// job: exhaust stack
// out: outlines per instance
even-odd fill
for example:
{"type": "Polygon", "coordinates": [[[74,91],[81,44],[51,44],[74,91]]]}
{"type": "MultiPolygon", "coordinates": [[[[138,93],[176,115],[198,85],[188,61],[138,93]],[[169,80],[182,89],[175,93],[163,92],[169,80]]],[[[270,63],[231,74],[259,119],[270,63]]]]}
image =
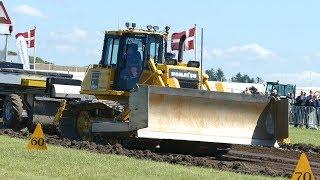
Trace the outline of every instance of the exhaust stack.
{"type": "Polygon", "coordinates": [[[186,36],[184,35],[180,38],[179,45],[178,58],[178,62],[182,62],[183,60],[183,55],[184,47],[184,43],[186,39],[186,36]]]}

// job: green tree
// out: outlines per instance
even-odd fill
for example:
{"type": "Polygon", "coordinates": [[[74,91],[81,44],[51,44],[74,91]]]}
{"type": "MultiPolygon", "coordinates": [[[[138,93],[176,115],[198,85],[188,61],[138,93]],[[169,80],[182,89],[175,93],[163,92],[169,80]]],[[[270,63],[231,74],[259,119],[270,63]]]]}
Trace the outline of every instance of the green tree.
{"type": "Polygon", "coordinates": [[[241,74],[239,71],[236,75],[231,78],[231,81],[234,82],[249,83],[253,83],[256,81],[254,80],[256,79],[252,78],[246,74],[241,74]]]}
{"type": "Polygon", "coordinates": [[[17,53],[12,51],[8,51],[8,55],[11,56],[16,56],[17,54],[17,53]]]}
{"type": "Polygon", "coordinates": [[[256,77],[256,81],[254,82],[259,83],[263,83],[264,82],[262,78],[260,77],[256,77]]]}
{"type": "Polygon", "coordinates": [[[220,68],[219,68],[216,70],[212,68],[210,69],[205,71],[205,72],[209,77],[209,81],[226,81],[226,80],[223,70],[220,68]]]}
{"type": "Polygon", "coordinates": [[[209,81],[214,81],[215,77],[215,71],[212,67],[211,69],[205,70],[205,72],[209,77],[209,81]]]}
{"type": "Polygon", "coordinates": [[[223,69],[218,68],[216,72],[216,77],[218,81],[226,81],[226,79],[223,71],[221,70],[223,69]]]}
{"type": "MultiPolygon", "coordinates": [[[[54,64],[52,62],[45,60],[40,57],[36,57],[35,62],[37,63],[52,64],[54,64]]],[[[13,51],[8,51],[8,55],[11,56],[17,56],[17,53],[13,51]]],[[[33,63],[34,57],[33,56],[29,56],[29,62],[32,63],[33,63]]]]}
{"type": "MultiPolygon", "coordinates": [[[[45,60],[40,57],[36,57],[35,62],[36,63],[50,64],[54,64],[52,62],[45,60]]],[[[29,56],[29,62],[32,63],[33,63],[34,57],[33,56],[29,56]]]]}

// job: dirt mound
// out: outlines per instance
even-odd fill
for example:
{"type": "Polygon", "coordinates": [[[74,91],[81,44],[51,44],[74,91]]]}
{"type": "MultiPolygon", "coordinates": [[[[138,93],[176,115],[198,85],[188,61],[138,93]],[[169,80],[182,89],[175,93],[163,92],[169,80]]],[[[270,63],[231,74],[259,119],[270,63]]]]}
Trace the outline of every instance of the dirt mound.
{"type": "MultiPolygon", "coordinates": [[[[87,150],[92,152],[106,154],[114,154],[137,158],[170,163],[191,166],[198,166],[243,173],[248,174],[257,174],[271,176],[275,176],[290,177],[294,168],[299,152],[295,150],[284,150],[273,148],[242,146],[237,145],[232,147],[230,151],[226,155],[214,157],[206,156],[208,157],[199,157],[186,154],[163,153],[150,150],[141,150],[126,148],[120,144],[109,145],[111,144],[103,145],[85,141],[73,141],[54,135],[46,135],[47,143],[70,148],[87,150]]],[[[313,170],[316,176],[320,178],[320,157],[318,153],[309,152],[308,154],[311,160],[313,170]]],[[[30,133],[26,131],[15,132],[10,129],[0,129],[0,135],[6,135],[14,137],[27,139],[30,135],[30,133]]]]}
{"type": "Polygon", "coordinates": [[[302,144],[298,143],[300,144],[287,144],[281,145],[281,149],[282,148],[290,150],[297,150],[307,152],[314,152],[320,154],[320,146],[315,146],[311,144],[302,144]]]}

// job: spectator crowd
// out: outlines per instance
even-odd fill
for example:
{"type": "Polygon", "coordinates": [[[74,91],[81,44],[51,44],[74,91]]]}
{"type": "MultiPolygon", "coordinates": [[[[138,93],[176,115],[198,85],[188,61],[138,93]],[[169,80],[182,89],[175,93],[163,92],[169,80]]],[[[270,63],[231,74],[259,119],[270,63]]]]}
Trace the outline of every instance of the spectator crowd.
{"type": "Polygon", "coordinates": [[[305,91],[301,91],[299,96],[296,97],[294,105],[299,106],[311,106],[316,108],[320,108],[320,93],[319,91],[313,92],[315,91],[310,90],[308,96],[305,91]]]}
{"type": "MultiPolygon", "coordinates": [[[[294,105],[295,106],[290,106],[290,124],[292,124],[296,127],[297,126],[304,126],[304,125],[308,128],[312,128],[317,129],[320,124],[320,91],[315,91],[310,90],[308,96],[306,92],[302,91],[301,91],[299,95],[294,99],[294,94],[290,93],[286,96],[289,100],[290,105],[294,105]]],[[[252,86],[253,87],[248,87],[241,93],[248,94],[263,94],[259,92],[258,92],[256,88],[252,86]]],[[[271,93],[267,92],[266,91],[265,95],[270,96],[279,97],[277,90],[274,89],[271,93]]]]}
{"type": "MultiPolygon", "coordinates": [[[[299,96],[296,97],[294,103],[295,106],[309,106],[317,108],[320,108],[320,91],[314,91],[310,90],[308,96],[306,92],[302,91],[300,92],[299,96]]],[[[241,93],[248,94],[263,94],[259,92],[258,92],[257,88],[256,88],[253,86],[249,87],[248,87],[241,93]]],[[[272,90],[274,91],[270,93],[272,94],[267,94],[267,92],[266,91],[266,95],[271,95],[275,96],[277,95],[277,91],[276,90],[272,90]]],[[[288,94],[288,96],[287,97],[293,100],[294,98],[293,94],[288,94]]]]}

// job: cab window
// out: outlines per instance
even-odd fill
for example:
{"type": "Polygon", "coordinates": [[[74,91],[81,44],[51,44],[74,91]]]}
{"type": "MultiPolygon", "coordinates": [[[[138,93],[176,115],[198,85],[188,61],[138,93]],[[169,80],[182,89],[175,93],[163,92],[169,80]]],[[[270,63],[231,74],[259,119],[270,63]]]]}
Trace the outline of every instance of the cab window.
{"type": "Polygon", "coordinates": [[[142,72],[142,67],[144,60],[144,52],[145,36],[132,36],[124,38],[123,47],[124,51],[123,52],[122,58],[120,58],[118,63],[119,63],[117,67],[117,84],[117,90],[126,90],[124,91],[131,90],[138,83],[140,76],[142,72]]]}
{"type": "Polygon", "coordinates": [[[273,84],[267,84],[267,89],[266,87],[267,90],[266,91],[270,93],[273,91],[273,84]]]}
{"type": "Polygon", "coordinates": [[[279,90],[278,94],[281,96],[286,96],[287,95],[285,91],[285,85],[279,85],[279,90]]]}
{"type": "Polygon", "coordinates": [[[111,37],[106,37],[105,42],[102,59],[101,62],[104,66],[116,66],[117,62],[118,55],[119,43],[119,37],[113,37],[109,36],[111,37]]]}
{"type": "Polygon", "coordinates": [[[148,54],[150,59],[153,59],[155,63],[163,63],[162,50],[163,50],[162,45],[163,45],[162,40],[160,37],[156,37],[152,36],[150,37],[149,38],[149,52],[148,54]]]}
{"type": "Polygon", "coordinates": [[[133,63],[134,64],[140,64],[143,62],[144,58],[144,37],[136,36],[134,37],[127,37],[124,39],[123,50],[123,54],[118,63],[118,68],[122,69],[125,68],[133,63]]]}

